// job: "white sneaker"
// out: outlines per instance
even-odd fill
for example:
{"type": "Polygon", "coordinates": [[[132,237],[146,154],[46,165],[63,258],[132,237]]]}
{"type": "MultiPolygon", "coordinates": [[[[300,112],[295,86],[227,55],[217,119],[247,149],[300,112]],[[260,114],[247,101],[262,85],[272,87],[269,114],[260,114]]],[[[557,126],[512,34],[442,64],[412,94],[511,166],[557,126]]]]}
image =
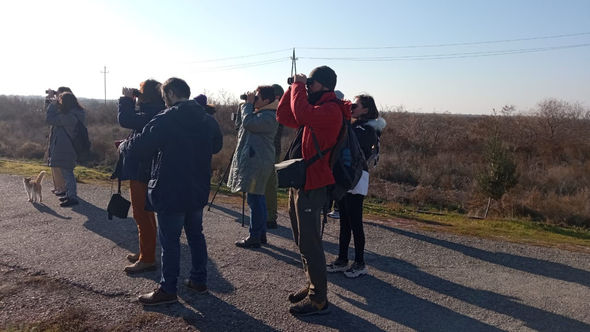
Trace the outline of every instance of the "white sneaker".
{"type": "Polygon", "coordinates": [[[344,271],[344,275],[349,278],[356,278],[362,275],[364,275],[368,274],[368,271],[365,264],[360,264],[356,262],[354,262],[348,270],[344,271]]]}
{"type": "Polygon", "coordinates": [[[326,268],[327,272],[331,273],[338,272],[342,272],[347,270],[348,268],[348,262],[339,260],[337,259],[332,263],[326,266],[326,268]]]}
{"type": "Polygon", "coordinates": [[[330,212],[326,215],[329,217],[335,219],[339,219],[340,217],[339,212],[338,210],[334,210],[330,212]]]}

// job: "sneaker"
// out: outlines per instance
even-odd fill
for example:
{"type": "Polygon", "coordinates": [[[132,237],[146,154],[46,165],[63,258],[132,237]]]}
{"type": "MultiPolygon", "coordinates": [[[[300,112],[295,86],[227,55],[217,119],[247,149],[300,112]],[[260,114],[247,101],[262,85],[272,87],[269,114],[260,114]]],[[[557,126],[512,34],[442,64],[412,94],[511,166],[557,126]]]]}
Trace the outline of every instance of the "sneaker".
{"type": "Polygon", "coordinates": [[[277,229],[278,227],[277,221],[275,220],[271,220],[267,221],[267,228],[270,229],[277,229]]]}
{"type": "Polygon", "coordinates": [[[131,253],[126,256],[127,260],[133,263],[137,262],[139,259],[139,254],[137,253],[131,253]]]}
{"type": "Polygon", "coordinates": [[[261,241],[257,239],[251,238],[253,237],[248,237],[248,238],[240,240],[236,242],[235,243],[236,246],[244,248],[260,248],[261,244],[261,241]]]}
{"type": "Polygon", "coordinates": [[[146,263],[141,261],[137,261],[133,264],[129,265],[124,268],[124,271],[129,274],[141,273],[144,272],[152,271],[157,269],[155,262],[151,263],[146,263]]]}
{"type": "Polygon", "coordinates": [[[208,289],[206,285],[207,284],[199,284],[195,283],[189,279],[185,279],[183,283],[186,287],[192,290],[198,294],[206,294],[208,293],[208,289]]]}
{"type": "Polygon", "coordinates": [[[165,292],[160,288],[157,289],[150,293],[141,295],[138,299],[139,302],[144,305],[157,305],[161,304],[174,303],[178,301],[176,294],[169,294],[165,292]]]}
{"type": "Polygon", "coordinates": [[[330,212],[326,215],[329,217],[335,219],[339,219],[340,217],[339,212],[338,210],[334,210],[330,212]]]}
{"type": "Polygon", "coordinates": [[[349,269],[344,272],[344,275],[349,278],[356,278],[362,275],[364,275],[368,274],[368,271],[365,264],[364,263],[360,263],[354,262],[349,269]]]}
{"type": "Polygon", "coordinates": [[[296,316],[301,316],[320,315],[329,313],[329,305],[327,300],[320,302],[316,302],[312,300],[308,297],[297,304],[290,307],[289,312],[296,316]]]}
{"type": "Polygon", "coordinates": [[[68,200],[68,197],[65,197],[65,195],[63,196],[58,198],[60,202],[64,202],[64,201],[68,200]]]}
{"type": "Polygon", "coordinates": [[[305,286],[305,287],[301,289],[296,292],[292,293],[290,293],[288,297],[288,301],[292,303],[296,303],[301,301],[306,298],[309,292],[309,286],[305,286]]]}
{"type": "Polygon", "coordinates": [[[72,206],[77,205],[79,204],[78,200],[74,198],[68,198],[60,203],[60,206],[63,207],[68,207],[72,206]]]}
{"type": "Polygon", "coordinates": [[[53,193],[57,196],[62,197],[66,195],[66,192],[65,191],[59,192],[61,191],[56,191],[53,193]]]}
{"type": "Polygon", "coordinates": [[[327,272],[332,273],[339,272],[343,272],[348,270],[348,261],[346,260],[337,259],[332,263],[326,266],[326,268],[327,272]]]}

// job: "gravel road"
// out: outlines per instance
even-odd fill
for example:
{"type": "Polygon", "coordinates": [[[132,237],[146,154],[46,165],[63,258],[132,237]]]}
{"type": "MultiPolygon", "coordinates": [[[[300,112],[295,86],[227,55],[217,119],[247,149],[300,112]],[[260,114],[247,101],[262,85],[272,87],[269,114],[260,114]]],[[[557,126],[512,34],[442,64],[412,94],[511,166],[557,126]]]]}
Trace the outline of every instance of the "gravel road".
{"type": "MultiPolygon", "coordinates": [[[[32,325],[70,324],[80,330],[209,331],[404,331],[408,330],[431,331],[590,331],[590,254],[416,230],[416,222],[398,219],[387,222],[366,221],[366,259],[370,274],[357,279],[348,279],[342,274],[329,274],[328,295],[332,310],[329,315],[303,318],[292,317],[288,312],[287,294],[305,284],[299,254],[293,242],[285,210],[280,214],[279,228],[269,232],[268,245],[256,250],[241,249],[234,246],[234,241],[247,234],[247,227],[241,227],[241,202],[234,197],[218,196],[215,207],[205,214],[204,228],[209,254],[208,274],[210,294],[198,296],[179,286],[180,303],[144,308],[136,302],[137,296],[154,289],[159,278],[159,271],[129,277],[123,272],[126,254],[137,249],[136,225],[131,218],[108,220],[104,209],[110,196],[110,187],[79,184],[81,204],[72,208],[60,208],[57,199],[49,192],[50,182],[45,182],[43,204],[27,203],[21,177],[0,174],[0,329],[21,328],[32,325]]],[[[332,220],[326,226],[324,241],[327,261],[334,260],[338,250],[338,223],[332,220]]],[[[181,278],[188,275],[190,254],[183,234],[181,278]]]]}

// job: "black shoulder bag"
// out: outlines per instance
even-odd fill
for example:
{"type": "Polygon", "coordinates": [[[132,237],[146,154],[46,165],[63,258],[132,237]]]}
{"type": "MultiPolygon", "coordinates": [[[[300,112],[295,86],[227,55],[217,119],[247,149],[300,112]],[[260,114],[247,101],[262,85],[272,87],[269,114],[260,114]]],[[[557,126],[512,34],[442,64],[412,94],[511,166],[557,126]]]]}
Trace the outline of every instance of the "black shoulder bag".
{"type": "Polygon", "coordinates": [[[129,210],[131,203],[121,195],[121,181],[119,178],[118,183],[118,189],[117,193],[112,194],[109,202],[107,208],[108,215],[108,219],[111,220],[113,216],[123,219],[127,218],[129,210]]]}

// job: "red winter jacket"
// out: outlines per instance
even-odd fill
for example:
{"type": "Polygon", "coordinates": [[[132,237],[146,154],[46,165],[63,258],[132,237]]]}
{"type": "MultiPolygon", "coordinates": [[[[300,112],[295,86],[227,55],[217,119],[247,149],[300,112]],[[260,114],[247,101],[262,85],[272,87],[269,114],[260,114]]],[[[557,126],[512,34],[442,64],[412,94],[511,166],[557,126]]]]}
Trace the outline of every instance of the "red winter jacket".
{"type": "MultiPolygon", "coordinates": [[[[325,92],[315,106],[308,103],[307,92],[304,83],[294,82],[282,97],[277,108],[277,121],[286,126],[293,128],[304,126],[302,141],[302,156],[307,161],[317,154],[311,133],[310,127],[312,127],[321,149],[325,150],[334,146],[341,128],[343,117],[350,121],[351,114],[350,103],[329,102],[338,98],[333,92],[325,92]]],[[[331,152],[309,166],[306,172],[306,181],[304,190],[318,189],[335,183],[329,163],[331,152]]]]}

